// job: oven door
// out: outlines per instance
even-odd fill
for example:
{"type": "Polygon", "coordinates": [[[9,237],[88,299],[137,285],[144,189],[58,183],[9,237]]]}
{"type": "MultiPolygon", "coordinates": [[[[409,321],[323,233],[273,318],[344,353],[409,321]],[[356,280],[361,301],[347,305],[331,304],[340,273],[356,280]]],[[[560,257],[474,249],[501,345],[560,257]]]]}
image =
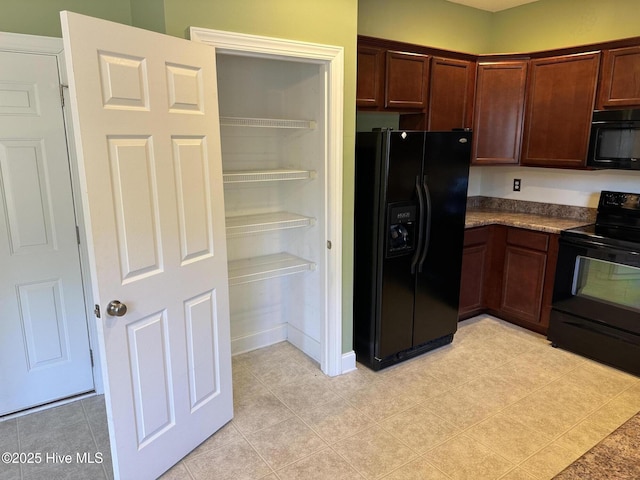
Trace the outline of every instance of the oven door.
{"type": "Polygon", "coordinates": [[[548,339],[555,345],[636,374],[640,374],[640,251],[607,245],[586,239],[577,239],[561,237],[556,272],[552,309],[548,331],[548,339]]]}
{"type": "Polygon", "coordinates": [[[617,327],[640,332],[640,249],[636,251],[618,248],[587,240],[570,240],[561,238],[560,242],[553,299],[553,308],[617,327]]]}

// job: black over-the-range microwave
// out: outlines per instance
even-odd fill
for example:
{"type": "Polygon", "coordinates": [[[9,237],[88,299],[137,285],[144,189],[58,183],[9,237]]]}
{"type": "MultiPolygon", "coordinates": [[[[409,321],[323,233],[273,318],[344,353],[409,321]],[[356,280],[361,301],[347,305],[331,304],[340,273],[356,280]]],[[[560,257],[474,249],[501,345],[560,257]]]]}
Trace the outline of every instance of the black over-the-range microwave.
{"type": "Polygon", "coordinates": [[[640,109],[627,109],[625,110],[602,110],[594,111],[591,130],[589,149],[587,160],[587,166],[596,168],[613,169],[640,170],[640,109]]]}

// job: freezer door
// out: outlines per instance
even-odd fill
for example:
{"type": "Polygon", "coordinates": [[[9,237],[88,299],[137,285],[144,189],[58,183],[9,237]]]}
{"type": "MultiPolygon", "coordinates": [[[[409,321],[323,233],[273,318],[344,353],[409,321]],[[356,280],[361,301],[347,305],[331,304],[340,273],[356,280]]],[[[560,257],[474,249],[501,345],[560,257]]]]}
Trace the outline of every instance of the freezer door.
{"type": "Polygon", "coordinates": [[[388,155],[385,160],[384,210],[385,220],[384,258],[381,265],[379,298],[380,302],[375,353],[378,360],[408,349],[413,346],[413,327],[415,276],[412,272],[412,261],[419,246],[418,236],[420,215],[416,182],[421,176],[425,132],[388,132],[388,155]],[[411,228],[412,248],[401,250],[393,247],[396,241],[394,237],[396,225],[409,216],[415,211],[411,228]]]}
{"type": "Polygon", "coordinates": [[[431,132],[426,134],[425,155],[422,183],[428,206],[425,222],[425,242],[418,267],[415,301],[415,317],[413,333],[413,341],[414,347],[457,331],[458,308],[467,192],[471,145],[471,132],[431,132]]]}

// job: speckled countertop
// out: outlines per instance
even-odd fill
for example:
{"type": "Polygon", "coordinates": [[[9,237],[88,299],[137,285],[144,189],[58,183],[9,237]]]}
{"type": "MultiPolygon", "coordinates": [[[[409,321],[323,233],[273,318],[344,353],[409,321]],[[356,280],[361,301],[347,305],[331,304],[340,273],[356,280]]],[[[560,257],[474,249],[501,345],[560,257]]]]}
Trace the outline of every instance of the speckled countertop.
{"type": "Polygon", "coordinates": [[[640,429],[640,414],[637,414],[629,420],[554,478],[556,480],[584,480],[597,479],[636,480],[640,477],[640,437],[637,433],[640,429]]]}
{"type": "Polygon", "coordinates": [[[504,225],[552,233],[558,233],[563,230],[594,223],[596,210],[591,208],[504,199],[489,197],[470,197],[468,200],[465,227],[470,228],[494,224],[504,225]]]}

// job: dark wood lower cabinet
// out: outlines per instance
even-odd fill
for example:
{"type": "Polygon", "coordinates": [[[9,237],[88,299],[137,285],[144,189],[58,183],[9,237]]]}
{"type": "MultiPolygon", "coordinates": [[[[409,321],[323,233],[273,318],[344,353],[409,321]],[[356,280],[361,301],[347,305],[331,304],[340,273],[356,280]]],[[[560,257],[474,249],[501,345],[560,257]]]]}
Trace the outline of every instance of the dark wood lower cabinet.
{"type": "Polygon", "coordinates": [[[507,244],[506,251],[502,287],[502,295],[500,311],[514,318],[524,322],[535,324],[539,323],[542,301],[542,295],[545,273],[547,256],[546,252],[531,250],[507,244]]]}
{"type": "Polygon", "coordinates": [[[550,312],[557,255],[558,235],[498,225],[468,230],[465,234],[465,246],[463,256],[459,318],[463,319],[486,311],[503,319],[540,333],[546,333],[550,312]]]}

